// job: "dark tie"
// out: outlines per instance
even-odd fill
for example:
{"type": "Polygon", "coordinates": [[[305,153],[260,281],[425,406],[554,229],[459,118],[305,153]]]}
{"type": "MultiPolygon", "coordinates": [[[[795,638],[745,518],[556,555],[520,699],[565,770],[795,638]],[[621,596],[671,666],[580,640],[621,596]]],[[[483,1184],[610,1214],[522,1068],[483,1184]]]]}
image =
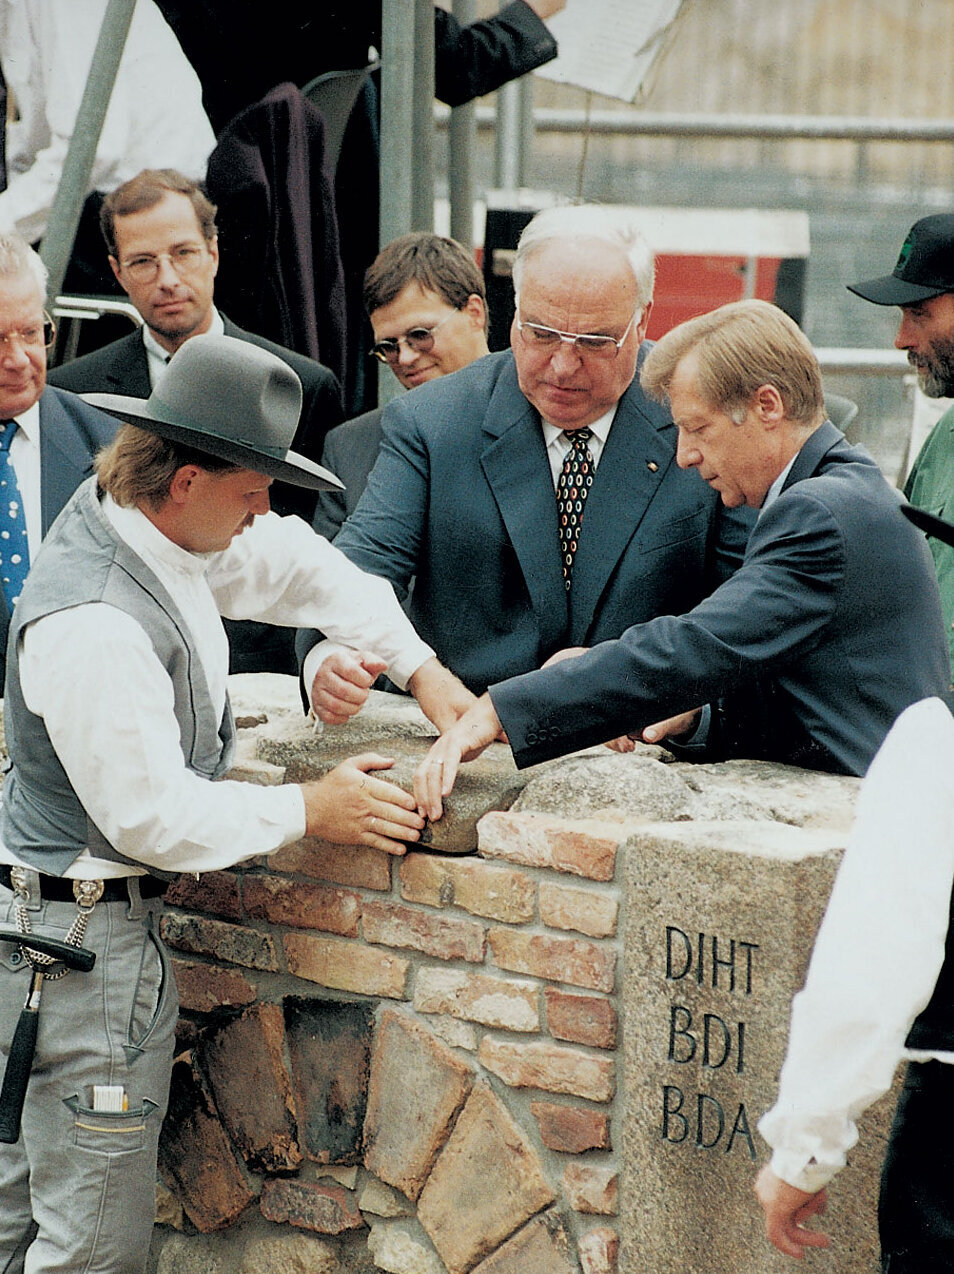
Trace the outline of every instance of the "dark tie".
{"type": "Polygon", "coordinates": [[[10,456],[10,445],[18,426],[14,419],[2,423],[0,438],[0,583],[10,611],[19,597],[30,566],[26,521],[16,475],[10,456]]]}
{"type": "Polygon", "coordinates": [[[566,454],[558,481],[557,492],[560,543],[565,586],[568,592],[571,586],[573,565],[578,543],[586,497],[592,484],[595,470],[594,460],[588,446],[593,431],[584,427],[566,434],[571,443],[570,449],[566,454]]]}

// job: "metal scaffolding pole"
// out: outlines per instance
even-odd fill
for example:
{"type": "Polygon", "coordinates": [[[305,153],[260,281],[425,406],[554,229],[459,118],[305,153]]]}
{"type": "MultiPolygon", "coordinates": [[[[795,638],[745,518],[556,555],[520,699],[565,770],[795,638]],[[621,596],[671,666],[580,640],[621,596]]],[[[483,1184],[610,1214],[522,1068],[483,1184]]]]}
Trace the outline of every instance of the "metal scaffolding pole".
{"type": "Polygon", "coordinates": [[[109,0],[100,30],[84,92],[70,140],[61,176],[40,250],[40,255],[49,272],[48,295],[53,300],[61,292],[87,192],[102,128],[135,6],[135,0],[109,0]]]}
{"type": "MultiPolygon", "coordinates": [[[[449,123],[448,156],[450,218],[450,235],[470,250],[474,248],[473,207],[476,189],[474,159],[476,144],[476,117],[475,104],[470,102],[451,110],[449,123]]],[[[453,0],[453,16],[463,25],[471,23],[475,17],[474,0],[453,0]]]]}
{"type": "Polygon", "coordinates": [[[413,141],[409,156],[412,170],[412,228],[419,230],[434,230],[434,137],[433,114],[434,92],[434,0],[415,0],[415,37],[413,105],[413,141]]]}
{"type": "Polygon", "coordinates": [[[414,70],[415,10],[403,0],[382,0],[382,35],[379,246],[409,231],[412,225],[412,140],[414,121],[414,70]]]}

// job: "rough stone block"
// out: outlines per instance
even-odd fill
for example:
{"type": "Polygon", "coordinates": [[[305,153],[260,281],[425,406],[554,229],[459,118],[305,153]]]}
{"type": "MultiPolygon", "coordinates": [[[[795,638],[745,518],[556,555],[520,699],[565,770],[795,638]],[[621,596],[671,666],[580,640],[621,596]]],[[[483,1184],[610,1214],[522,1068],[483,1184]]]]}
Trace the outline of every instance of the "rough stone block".
{"type": "Polygon", "coordinates": [[[536,934],[522,930],[493,927],[488,934],[488,940],[495,963],[501,968],[557,982],[562,982],[610,993],[614,987],[617,952],[612,947],[601,947],[590,941],[536,934]]]}
{"type": "Polygon", "coordinates": [[[287,932],[282,939],[288,971],[298,977],[334,989],[396,999],[404,997],[409,962],[386,951],[366,947],[359,943],[287,932]]]}
{"type": "Polygon", "coordinates": [[[365,1165],[370,1172],[416,1201],[432,1165],[473,1083],[472,1071],[419,1024],[393,1011],[384,1011],[375,1035],[365,1127],[365,1165]]]}
{"type": "Polygon", "coordinates": [[[256,990],[246,977],[236,969],[221,968],[211,964],[200,964],[173,958],[171,962],[178,990],[181,1010],[201,1013],[209,1013],[219,1008],[239,1008],[251,1004],[256,998],[256,990]]]}
{"type": "Polygon", "coordinates": [[[167,906],[179,907],[194,911],[198,911],[236,921],[242,920],[242,912],[238,876],[234,872],[224,871],[205,872],[199,876],[183,872],[170,885],[165,898],[167,906]]]}
{"type": "Polygon", "coordinates": [[[246,967],[273,972],[279,970],[274,940],[269,934],[241,926],[174,912],[164,914],[161,920],[161,934],[164,941],[171,947],[191,953],[204,955],[246,967]]]}
{"type": "Polygon", "coordinates": [[[254,1239],[247,1244],[237,1274],[339,1274],[340,1266],[335,1250],[331,1245],[313,1237],[301,1234],[292,1234],[274,1238],[254,1239]]]}
{"type": "Polygon", "coordinates": [[[281,877],[256,873],[246,875],[243,884],[243,899],[247,915],[250,919],[267,921],[272,924],[307,929],[316,929],[349,937],[357,936],[360,911],[360,897],[354,893],[281,877]]]}
{"type": "Polygon", "coordinates": [[[446,1013],[456,1017],[511,1031],[534,1032],[539,1030],[538,987],[533,983],[507,980],[455,969],[425,968],[419,971],[416,979],[413,1002],[415,1011],[427,1014],[446,1013]]]}
{"type": "Polygon", "coordinates": [[[265,1173],[296,1169],[303,1158],[298,1142],[297,1122],[290,1081],[284,1063],[284,1026],[280,1007],[272,1004],[258,1004],[230,1022],[206,1032],[197,1051],[198,1061],[208,1078],[216,1105],[233,1141],[253,1171],[265,1173]]]}
{"type": "Polygon", "coordinates": [[[615,1091],[615,1065],[613,1059],[593,1056],[574,1050],[542,1042],[518,1043],[503,1042],[485,1035],[478,1052],[478,1060],[511,1087],[540,1089],[549,1092],[582,1097],[595,1102],[611,1101],[615,1091]]]}
{"type": "Polygon", "coordinates": [[[428,1018],[428,1028],[437,1038],[450,1047],[475,1052],[478,1044],[477,1033],[474,1027],[468,1023],[445,1016],[437,1016],[428,1018]]]}
{"type": "Polygon", "coordinates": [[[386,892],[391,889],[392,856],[365,846],[339,846],[314,838],[307,837],[272,853],[267,860],[271,870],[310,877],[351,887],[386,892]]]}
{"type": "Polygon", "coordinates": [[[197,1230],[206,1233],[226,1228],[234,1222],[255,1197],[241,1164],[227,1136],[209,1091],[189,1059],[174,1064],[168,1110],[160,1138],[159,1168],[167,1184],[181,1203],[197,1230]]]}
{"type": "Polygon", "coordinates": [[[578,1268],[572,1254],[572,1242],[560,1217],[553,1211],[547,1211],[529,1222],[492,1255],[475,1267],[472,1274],[557,1274],[577,1274],[578,1268]]]}
{"type": "Polygon", "coordinates": [[[626,837],[626,823],[577,819],[534,813],[509,811],[489,813],[481,821],[479,827],[479,852],[483,857],[503,859],[523,865],[541,867],[600,881],[613,880],[617,849],[626,837]]]}
{"type": "Polygon", "coordinates": [[[618,899],[614,894],[583,888],[576,888],[547,881],[542,881],[539,888],[539,910],[541,920],[547,927],[578,931],[596,939],[615,936],[619,907],[618,899]]]}
{"type": "Polygon", "coordinates": [[[373,1030],[373,1011],[369,1004],[288,997],[285,1002],[285,1028],[299,1118],[301,1142],[310,1158],[322,1164],[354,1164],[360,1156],[362,1129],[365,1116],[373,1030]]]}
{"type": "MultiPolygon", "coordinates": [[[[783,1274],[791,1263],[767,1243],[752,1192],[754,1173],[768,1154],[755,1129],[759,1117],[774,1101],[779,1067],[786,1047],[791,1000],[802,983],[816,928],[826,904],[845,833],[767,822],[756,825],[724,822],[657,825],[638,832],[621,856],[626,876],[625,965],[622,974],[625,1070],[640,1081],[629,1086],[621,1124],[622,1213],[619,1224],[622,1269],[638,1268],[650,1253],[655,1274],[703,1270],[718,1274],[783,1274]]],[[[823,1226],[833,1245],[810,1255],[812,1271],[846,1274],[873,1274],[877,1270],[876,1203],[879,1161],[883,1154],[892,1106],[890,1097],[865,1114],[849,1166],[835,1177],[823,1226]]]]}
{"type": "Polygon", "coordinates": [[[160,1245],[156,1265],[156,1274],[226,1274],[226,1261],[220,1247],[216,1247],[210,1240],[201,1236],[176,1234],[167,1239],[160,1245]]]}
{"type": "Polygon", "coordinates": [[[377,1224],[372,1225],[367,1247],[376,1267],[390,1274],[445,1274],[444,1267],[433,1250],[422,1236],[413,1233],[406,1224],[377,1224]]]}
{"type": "Polygon", "coordinates": [[[619,1237],[615,1231],[607,1227],[600,1227],[586,1233],[578,1242],[578,1252],[583,1274],[618,1274],[619,1237]]]}
{"type": "Polygon", "coordinates": [[[424,852],[411,851],[400,863],[399,871],[402,897],[407,901],[442,908],[457,907],[472,914],[512,924],[526,923],[533,920],[537,885],[528,874],[512,868],[499,867],[479,859],[463,859],[443,858],[424,852]]]}
{"type": "Polygon", "coordinates": [[[547,1023],[551,1034],[558,1039],[608,1049],[615,1049],[617,1041],[617,1013],[613,1002],[605,998],[570,994],[553,987],[545,987],[544,991],[547,1013],[547,1023]]]}
{"type": "Polygon", "coordinates": [[[364,1227],[365,1223],[352,1195],[341,1187],[290,1180],[270,1179],[264,1182],[260,1203],[262,1215],[269,1221],[288,1224],[320,1233],[334,1235],[364,1227]]]}
{"type": "Polygon", "coordinates": [[[563,1177],[563,1191],[568,1204],[581,1213],[601,1215],[616,1215],[618,1210],[619,1180],[615,1165],[595,1165],[572,1162],[565,1166],[563,1177]]]}
{"type": "Polygon", "coordinates": [[[550,1149],[561,1153],[579,1154],[592,1150],[611,1150],[610,1120],[607,1113],[587,1107],[575,1107],[554,1103],[536,1101],[530,1103],[530,1110],[539,1123],[542,1141],[550,1149]]]}
{"type": "Polygon", "coordinates": [[[453,917],[444,917],[393,903],[365,902],[362,914],[362,931],[365,941],[386,946],[412,949],[442,960],[462,960],[472,963],[482,963],[485,953],[485,928],[477,922],[453,917]]]}
{"type": "Polygon", "coordinates": [[[414,1208],[403,1194],[372,1176],[367,1181],[359,1197],[359,1206],[362,1212],[383,1218],[407,1217],[414,1214],[414,1208]]]}
{"type": "Polygon", "coordinates": [[[418,1201],[418,1218],[451,1274],[464,1274],[490,1254],[525,1221],[553,1201],[555,1194],[544,1175],[540,1159],[504,1105],[482,1084],[474,1088],[432,1170],[418,1201]]]}

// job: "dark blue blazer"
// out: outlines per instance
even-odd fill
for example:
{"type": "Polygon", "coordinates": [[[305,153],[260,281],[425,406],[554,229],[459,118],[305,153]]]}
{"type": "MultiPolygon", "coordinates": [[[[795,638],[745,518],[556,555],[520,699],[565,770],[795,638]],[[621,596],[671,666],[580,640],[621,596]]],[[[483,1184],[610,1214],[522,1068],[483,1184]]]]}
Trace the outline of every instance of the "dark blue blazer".
{"type": "MultiPolygon", "coordinates": [[[[48,386],[40,397],[41,528],[44,538],[55,519],[80,484],[92,474],[94,458],[98,450],[111,441],[118,426],[118,421],[81,401],[76,395],[48,386]]],[[[5,671],[5,656],[9,617],[6,600],[0,592],[0,685],[5,671]]]]}
{"type": "Polygon", "coordinates": [[[900,495],[887,484],[871,457],[827,422],[804,443],[778,499],[763,513],[751,535],[742,569],[687,615],[663,617],[631,628],[618,640],[607,642],[578,659],[491,687],[491,697],[521,767],[611,739],[666,717],[727,696],[725,712],[717,713],[713,754],[758,756],[862,775],[897,715],[912,702],[947,691],[950,675],[938,588],[926,539],[899,513],[900,495]],[[754,721],[733,708],[740,695],[754,721]]]}
{"type": "MultiPolygon", "coordinates": [[[[359,567],[390,580],[402,601],[411,577],[416,579],[408,613],[421,636],[470,688],[480,693],[493,681],[535,668],[556,651],[570,644],[591,644],[618,636],[633,623],[692,608],[739,563],[750,519],[722,513],[716,493],[675,464],[676,431],[667,409],[646,399],[636,378],[622,397],[587,502],[569,599],[562,576],[555,494],[539,416],[520,391],[511,352],[485,356],[456,373],[420,387],[388,404],[384,414],[384,442],[362,499],[334,542],[359,567]]],[[[315,634],[309,634],[298,648],[308,648],[315,634]]]]}

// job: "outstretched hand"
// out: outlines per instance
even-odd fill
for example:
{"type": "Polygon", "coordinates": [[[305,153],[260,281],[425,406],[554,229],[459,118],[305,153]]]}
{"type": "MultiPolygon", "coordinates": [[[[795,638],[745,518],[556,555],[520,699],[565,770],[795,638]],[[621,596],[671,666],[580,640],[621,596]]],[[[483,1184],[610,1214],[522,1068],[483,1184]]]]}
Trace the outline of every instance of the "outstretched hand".
{"type": "Polygon", "coordinates": [[[366,753],[344,761],[319,780],[301,784],[306,810],[306,834],[340,844],[362,844],[397,855],[405,854],[407,841],[418,841],[425,819],[418,813],[415,798],[395,785],[375,776],[373,771],[390,768],[395,761],[372,753],[366,753]]]}
{"type": "Polygon", "coordinates": [[[803,1192],[777,1177],[768,1164],[759,1173],[753,1188],[765,1214],[766,1236],[780,1252],[800,1260],[806,1247],[828,1247],[831,1241],[827,1235],[805,1227],[805,1223],[813,1217],[824,1213],[827,1207],[827,1192],[824,1188],[816,1193],[803,1192]]]}
{"type": "Polygon", "coordinates": [[[443,799],[452,791],[460,764],[474,759],[501,734],[501,725],[489,696],[484,693],[463,716],[442,735],[432,747],[415,773],[413,788],[418,807],[429,820],[434,821],[441,817],[443,812],[443,799]]]}
{"type": "Polygon", "coordinates": [[[343,724],[362,707],[376,678],[387,670],[387,663],[371,653],[362,651],[339,651],[331,654],[322,661],[315,675],[310,694],[311,706],[316,716],[326,724],[343,724]]]}
{"type": "Polygon", "coordinates": [[[660,744],[667,738],[675,738],[692,731],[698,722],[702,709],[696,709],[652,724],[644,728],[641,733],[627,734],[607,742],[606,746],[621,753],[628,753],[635,750],[637,743],[660,744]]]}
{"type": "Polygon", "coordinates": [[[448,669],[441,664],[436,657],[431,657],[409,678],[407,688],[415,696],[421,709],[428,718],[441,732],[445,731],[464,715],[477,701],[476,696],[448,669]]]}

